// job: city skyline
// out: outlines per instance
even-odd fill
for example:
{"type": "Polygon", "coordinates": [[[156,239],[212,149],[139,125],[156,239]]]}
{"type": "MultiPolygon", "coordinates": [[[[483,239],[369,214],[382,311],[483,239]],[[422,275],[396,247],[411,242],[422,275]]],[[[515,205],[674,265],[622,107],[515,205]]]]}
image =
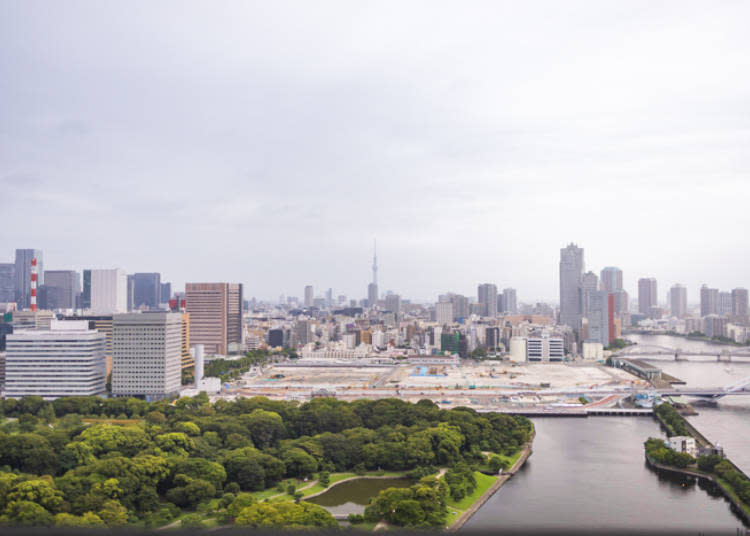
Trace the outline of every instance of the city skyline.
{"type": "Polygon", "coordinates": [[[748,114],[744,97],[750,90],[750,69],[745,69],[750,5],[738,3],[720,5],[545,3],[541,7],[502,3],[462,7],[438,2],[397,7],[385,4],[359,10],[346,3],[258,7],[238,3],[207,16],[197,3],[149,5],[147,18],[135,2],[114,17],[87,4],[42,4],[32,1],[0,6],[0,72],[5,83],[0,101],[0,209],[8,222],[0,240],[0,261],[9,262],[12,248],[31,246],[45,251],[45,266],[52,269],[121,268],[128,273],[159,271],[180,288],[188,281],[244,281],[248,296],[271,299],[309,285],[365,298],[373,235],[379,238],[380,289],[427,301],[444,288],[472,296],[479,281],[515,287],[524,299],[549,301],[557,296],[557,258],[550,253],[572,240],[585,246],[589,267],[621,267],[631,297],[638,278],[652,276],[667,285],[679,281],[693,291],[703,283],[716,287],[750,286],[744,273],[750,253],[737,245],[735,229],[746,228],[748,114]],[[685,262],[686,251],[711,251],[685,262]],[[663,233],[680,221],[679,237],[663,233]],[[422,23],[425,8],[432,13],[430,25],[422,23]],[[529,40],[529,27],[544,26],[529,40]]]}

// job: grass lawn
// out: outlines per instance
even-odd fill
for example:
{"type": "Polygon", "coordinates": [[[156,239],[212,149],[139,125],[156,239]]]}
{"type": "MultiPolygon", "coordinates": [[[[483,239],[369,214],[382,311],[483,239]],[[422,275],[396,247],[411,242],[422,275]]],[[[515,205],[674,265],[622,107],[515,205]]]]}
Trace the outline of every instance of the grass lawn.
{"type": "Polygon", "coordinates": [[[499,477],[495,476],[485,475],[475,470],[474,475],[477,482],[477,486],[472,494],[468,495],[456,503],[450,496],[447,501],[448,508],[455,510],[466,510],[486,492],[499,477]]]}
{"type": "Polygon", "coordinates": [[[516,453],[511,456],[507,456],[502,454],[495,454],[502,460],[508,462],[508,469],[510,469],[517,461],[520,457],[523,451],[521,448],[516,453]]]}
{"type": "Polygon", "coordinates": [[[739,497],[734,490],[727,481],[720,478],[716,475],[713,475],[719,483],[720,482],[730,496],[740,505],[741,505],[742,509],[746,514],[750,515],[750,506],[746,505],[739,497]]]}

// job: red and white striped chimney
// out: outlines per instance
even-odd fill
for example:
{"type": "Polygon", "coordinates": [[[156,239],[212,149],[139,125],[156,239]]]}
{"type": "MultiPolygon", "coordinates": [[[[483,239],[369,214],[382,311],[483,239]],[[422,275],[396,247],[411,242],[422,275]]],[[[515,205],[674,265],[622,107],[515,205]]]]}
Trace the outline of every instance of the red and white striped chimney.
{"type": "Polygon", "coordinates": [[[30,285],[31,283],[30,292],[30,308],[33,312],[37,310],[37,280],[38,276],[37,269],[37,260],[34,256],[31,260],[31,272],[30,276],[31,278],[30,285]]]}

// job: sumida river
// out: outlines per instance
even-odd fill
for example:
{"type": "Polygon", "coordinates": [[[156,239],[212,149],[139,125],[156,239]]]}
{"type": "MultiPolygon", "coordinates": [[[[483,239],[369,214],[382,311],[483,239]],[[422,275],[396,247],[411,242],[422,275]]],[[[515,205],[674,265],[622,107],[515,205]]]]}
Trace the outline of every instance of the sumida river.
{"type": "MultiPolygon", "coordinates": [[[[475,529],[505,531],[560,530],[564,531],[655,530],[673,531],[687,534],[716,533],[735,535],[740,528],[744,532],[742,521],[732,513],[730,504],[721,496],[713,496],[700,485],[658,475],[645,465],[643,443],[647,437],[665,437],[657,422],[650,417],[615,417],[559,418],[532,418],[537,431],[533,454],[522,469],[499,490],[464,526],[465,530],[475,529]]],[[[709,439],[724,446],[726,454],[747,473],[750,468],[750,395],[724,398],[712,407],[696,407],[701,414],[689,419],[709,439]]],[[[651,361],[668,373],[686,381],[689,386],[713,387],[727,385],[750,375],[750,363],[727,363],[708,358],[704,361],[674,362],[661,358],[651,361]]],[[[722,347],[676,337],[628,336],[639,343],[681,348],[685,350],[706,349],[716,355],[722,347]]]]}

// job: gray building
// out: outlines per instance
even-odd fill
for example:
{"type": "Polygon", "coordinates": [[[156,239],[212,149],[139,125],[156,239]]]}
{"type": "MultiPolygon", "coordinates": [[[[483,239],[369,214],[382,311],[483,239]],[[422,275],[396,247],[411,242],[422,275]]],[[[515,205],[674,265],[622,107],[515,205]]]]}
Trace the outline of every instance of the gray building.
{"type": "Polygon", "coordinates": [[[73,270],[50,270],[45,272],[45,283],[42,288],[46,289],[46,294],[47,306],[42,305],[42,308],[53,309],[71,309],[76,308],[81,292],[81,283],[79,273],[73,270]]]}
{"type": "Polygon", "coordinates": [[[385,300],[385,310],[393,312],[397,317],[400,313],[401,305],[401,299],[400,295],[396,294],[387,294],[385,300]]]}
{"type": "Polygon", "coordinates": [[[582,313],[583,313],[582,278],[584,271],[584,250],[572,243],[560,250],[560,324],[566,325],[576,330],[580,328],[582,313]]]}
{"type": "Polygon", "coordinates": [[[733,306],[732,292],[718,292],[718,297],[717,310],[718,314],[727,316],[732,314],[733,306]]]}
{"type": "Polygon", "coordinates": [[[731,291],[732,297],[732,315],[738,317],[748,317],[748,290],[744,288],[736,288],[731,291]]]}
{"type": "Polygon", "coordinates": [[[708,287],[705,284],[700,287],[700,299],[701,317],[719,313],[718,312],[718,289],[708,287]]]}
{"type": "Polygon", "coordinates": [[[87,310],[91,308],[91,269],[87,269],[83,270],[82,279],[82,289],[80,297],[77,308],[84,310],[87,310]]]}
{"type": "Polygon", "coordinates": [[[375,307],[377,305],[378,297],[379,297],[378,286],[376,283],[369,283],[368,286],[368,291],[367,306],[371,308],[375,307]]]}
{"type": "Polygon", "coordinates": [[[15,398],[36,395],[48,400],[66,396],[103,396],[106,392],[106,376],[105,335],[89,328],[87,322],[68,321],[64,322],[52,321],[50,330],[17,330],[7,337],[6,369],[5,378],[5,397],[15,398]]]}
{"type": "Polygon", "coordinates": [[[478,302],[480,306],[480,316],[493,317],[497,315],[497,297],[498,293],[496,284],[487,283],[478,285],[478,302]]]}
{"type": "Polygon", "coordinates": [[[168,303],[172,296],[172,287],[170,282],[164,282],[166,283],[161,283],[160,288],[160,303],[168,303]]]}
{"type": "Polygon", "coordinates": [[[670,288],[670,305],[671,315],[678,318],[684,318],[687,314],[687,295],[686,288],[682,285],[676,284],[670,288]]]}
{"type": "Polygon", "coordinates": [[[599,289],[599,277],[593,272],[589,271],[582,275],[582,312],[583,316],[588,316],[588,305],[590,300],[590,296],[593,292],[597,292],[599,289]]]}
{"type": "Polygon", "coordinates": [[[161,277],[160,273],[136,273],[132,275],[133,281],[133,309],[139,309],[143,308],[152,309],[157,309],[161,301],[161,277]]]}
{"type": "Polygon", "coordinates": [[[32,258],[37,258],[37,286],[39,287],[45,283],[43,264],[43,255],[41,250],[33,249],[16,249],[15,266],[15,295],[17,304],[19,309],[27,309],[30,305],[31,269],[31,262],[32,258]]]}
{"type": "Polygon", "coordinates": [[[304,307],[312,307],[314,302],[314,295],[313,286],[307,285],[304,289],[304,307]]]}
{"type": "Polygon", "coordinates": [[[623,281],[622,270],[616,267],[609,266],[602,269],[600,273],[601,279],[602,289],[612,293],[618,290],[623,290],[623,281]]]}
{"type": "Polygon", "coordinates": [[[640,313],[650,316],[653,308],[658,306],[657,282],[655,278],[642,278],[638,280],[638,309],[640,313]]]}
{"type": "Polygon", "coordinates": [[[0,263],[0,303],[15,302],[16,296],[15,269],[15,263],[0,263]]]}
{"type": "Polygon", "coordinates": [[[610,341],[609,324],[609,292],[605,290],[591,291],[588,296],[587,315],[588,321],[589,335],[586,342],[599,342],[605,347],[609,346],[610,341]]]}
{"type": "Polygon", "coordinates": [[[182,315],[178,313],[156,312],[114,314],[112,338],[112,395],[117,396],[130,396],[144,398],[148,400],[157,400],[177,394],[181,387],[182,343],[182,315]]]}
{"type": "Polygon", "coordinates": [[[518,313],[518,309],[517,296],[516,289],[512,288],[505,288],[502,293],[503,297],[502,306],[503,304],[503,312],[507,312],[513,314],[518,313]]]}
{"type": "Polygon", "coordinates": [[[313,341],[312,323],[308,320],[297,320],[294,326],[295,344],[298,346],[307,344],[313,341]]]}

